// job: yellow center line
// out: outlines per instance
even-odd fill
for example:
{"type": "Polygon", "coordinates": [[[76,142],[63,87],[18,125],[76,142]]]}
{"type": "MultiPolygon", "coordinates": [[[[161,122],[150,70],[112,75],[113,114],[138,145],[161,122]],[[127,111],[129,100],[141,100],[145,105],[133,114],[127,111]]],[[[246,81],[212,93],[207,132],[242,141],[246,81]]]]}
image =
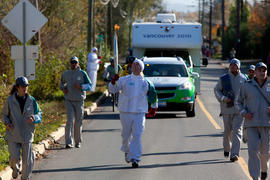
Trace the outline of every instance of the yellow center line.
{"type": "Polygon", "coordinates": [[[242,157],[239,157],[238,162],[240,165],[242,169],[248,178],[250,180],[252,180],[252,177],[249,175],[248,166],[245,161],[242,157]]]}
{"type": "Polygon", "coordinates": [[[196,97],[198,104],[199,102],[199,104],[201,108],[208,118],[212,124],[216,129],[221,129],[221,128],[216,122],[214,119],[206,109],[204,105],[201,101],[198,96],[196,97]]]}
{"type": "MultiPolygon", "coordinates": [[[[210,114],[206,109],[204,105],[198,96],[197,97],[196,99],[200,107],[204,113],[205,113],[209,120],[216,129],[221,129],[221,128],[210,114]]],[[[248,178],[250,180],[252,180],[251,176],[249,174],[248,167],[245,161],[242,157],[239,157],[238,162],[240,166],[248,178]]]]}

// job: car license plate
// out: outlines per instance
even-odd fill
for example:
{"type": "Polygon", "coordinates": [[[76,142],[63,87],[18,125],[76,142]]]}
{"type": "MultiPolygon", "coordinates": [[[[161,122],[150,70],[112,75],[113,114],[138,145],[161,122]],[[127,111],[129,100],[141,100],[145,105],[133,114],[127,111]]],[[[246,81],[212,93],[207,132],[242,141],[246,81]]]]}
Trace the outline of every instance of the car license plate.
{"type": "Polygon", "coordinates": [[[165,102],[158,102],[158,106],[161,107],[166,107],[167,105],[167,103],[165,102]]]}

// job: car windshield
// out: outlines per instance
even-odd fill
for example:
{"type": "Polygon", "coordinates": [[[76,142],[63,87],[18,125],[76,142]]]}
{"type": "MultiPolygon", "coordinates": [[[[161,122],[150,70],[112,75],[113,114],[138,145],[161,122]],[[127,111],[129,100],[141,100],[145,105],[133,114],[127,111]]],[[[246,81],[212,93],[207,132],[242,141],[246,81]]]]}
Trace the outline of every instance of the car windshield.
{"type": "Polygon", "coordinates": [[[147,77],[188,77],[187,71],[185,66],[181,64],[145,64],[145,68],[143,72],[146,78],[147,77]]]}

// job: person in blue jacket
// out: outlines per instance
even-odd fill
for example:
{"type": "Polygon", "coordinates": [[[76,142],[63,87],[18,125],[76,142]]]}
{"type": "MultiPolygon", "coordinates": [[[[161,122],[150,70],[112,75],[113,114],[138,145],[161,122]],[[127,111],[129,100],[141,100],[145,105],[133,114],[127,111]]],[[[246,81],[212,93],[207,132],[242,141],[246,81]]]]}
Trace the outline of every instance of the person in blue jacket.
{"type": "Polygon", "coordinates": [[[29,180],[33,168],[34,162],[34,154],[32,144],[34,138],[35,124],[41,123],[41,111],[34,97],[30,96],[28,93],[28,86],[29,84],[27,78],[22,76],[17,78],[15,84],[12,89],[6,101],[2,110],[2,120],[5,125],[6,129],[6,139],[8,143],[8,150],[10,155],[9,160],[9,164],[13,171],[11,176],[15,179],[18,177],[20,169],[20,154],[22,157],[22,173],[21,180],[29,180]]]}

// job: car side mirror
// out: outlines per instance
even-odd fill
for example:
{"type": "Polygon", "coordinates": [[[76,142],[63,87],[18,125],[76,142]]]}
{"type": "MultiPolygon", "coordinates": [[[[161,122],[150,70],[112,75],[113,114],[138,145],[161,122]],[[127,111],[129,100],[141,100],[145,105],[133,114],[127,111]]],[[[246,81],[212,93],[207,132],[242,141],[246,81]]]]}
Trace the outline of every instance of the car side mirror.
{"type": "Polygon", "coordinates": [[[192,71],[191,76],[195,78],[199,78],[200,77],[199,73],[195,72],[193,72],[192,71]]]}
{"type": "Polygon", "coordinates": [[[204,57],[202,60],[202,64],[205,66],[209,65],[208,64],[208,58],[204,57]]]}

